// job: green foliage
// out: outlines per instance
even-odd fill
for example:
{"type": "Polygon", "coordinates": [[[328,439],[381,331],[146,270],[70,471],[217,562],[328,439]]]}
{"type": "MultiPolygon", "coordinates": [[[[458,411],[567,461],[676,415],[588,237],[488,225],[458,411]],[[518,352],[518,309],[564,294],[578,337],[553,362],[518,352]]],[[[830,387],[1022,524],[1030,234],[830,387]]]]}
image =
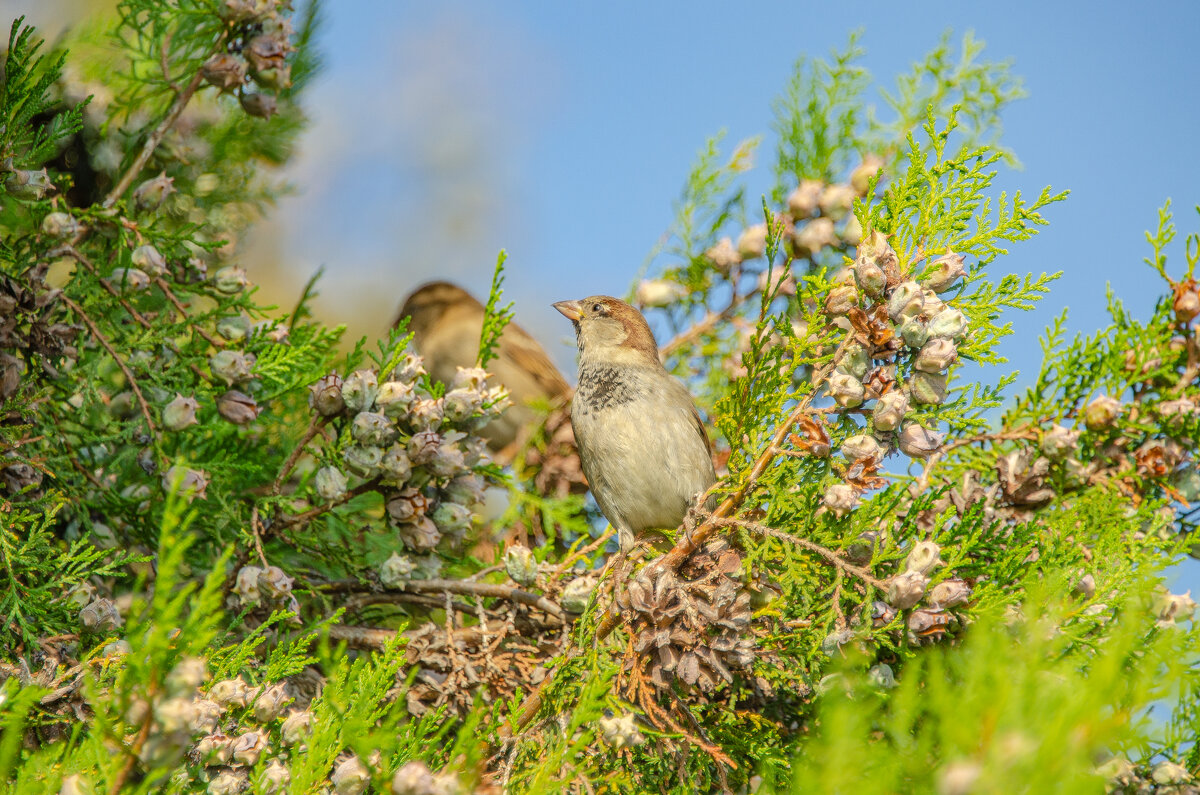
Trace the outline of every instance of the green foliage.
{"type": "MultiPolygon", "coordinates": [[[[204,792],[388,790],[398,769],[448,791],[495,785],[508,791],[944,791],[973,776],[979,791],[1097,790],[1100,753],[1127,754],[1137,783],[1165,756],[1198,774],[1195,604],[1162,588],[1163,572],[1192,544],[1200,482],[1192,447],[1200,434],[1195,272],[1200,236],[1186,237],[1182,276],[1167,267],[1175,226],[1164,207],[1147,258],[1167,291],[1144,322],[1110,293],[1111,328],[1067,341],[1062,317],[1047,330],[1038,380],[1013,401],[997,345],[1049,290],[1055,275],[998,275],[1003,255],[1049,222],[1043,213],[1066,193],[996,194],[997,170],[1014,160],[996,139],[1002,110],[1022,92],[1006,65],[982,60],[980,42],[943,40],[883,97],[895,118],[881,122],[864,107],[872,85],[855,36],[828,61],[801,60],[776,105],[772,194],[748,201],[744,184],[757,138],[723,156],[714,136],[687,175],[670,233],[651,259],[654,278],[630,291],[658,332],[667,366],[686,379],[719,434],[721,508],[689,517],[666,554],[648,548],[612,560],[580,494],[554,480],[563,425],[535,428],[509,467],[488,460],[483,428],[499,414],[503,392],[474,370],[441,384],[413,352],[407,324],[340,355],[341,332],[311,319],[312,281],[287,313],[264,305],[230,254],[243,231],[282,190],[268,166],[287,161],[304,120],[299,103],[317,65],[318,6],[305,5],[295,31],[285,3],[122,0],[111,24],[85,28],[71,44],[79,67],[63,78],[64,53],[44,57],[31,30],[15,24],[0,93],[0,145],[11,162],[0,192],[0,477],[0,778],[14,791],[204,792]],[[227,55],[249,72],[222,93],[200,68],[227,55]],[[932,366],[920,333],[959,311],[967,327],[933,336],[944,362],[932,366]],[[487,483],[508,485],[508,509],[487,515],[479,507],[487,483]],[[269,120],[242,110],[249,93],[269,93],[280,106],[269,120]],[[120,68],[88,48],[113,36],[120,68]],[[890,395],[910,401],[890,423],[879,409],[890,395]],[[63,146],[84,153],[90,172],[57,158],[63,146]],[[96,94],[87,116],[61,98],[96,94]],[[967,277],[937,278],[961,254],[967,277]],[[19,181],[44,165],[45,191],[19,181]]],[[[500,252],[483,316],[478,365],[494,364],[513,304],[502,304],[505,252],[500,252]]]]}
{"type": "Polygon", "coordinates": [[[31,511],[23,507],[11,507],[0,514],[0,558],[5,570],[4,592],[0,600],[0,644],[13,649],[18,643],[35,644],[40,635],[66,633],[76,628],[78,609],[84,606],[69,596],[72,590],[92,577],[124,577],[125,567],[133,563],[147,561],[148,557],[125,553],[111,554],[79,538],[61,550],[52,531],[62,502],[47,509],[31,511]]]}
{"type": "Polygon", "coordinates": [[[409,737],[397,737],[397,728],[402,710],[398,701],[386,697],[403,662],[403,642],[398,634],[395,640],[385,645],[378,656],[360,658],[352,662],[343,656],[332,667],[321,694],[312,704],[314,731],[310,739],[310,752],[302,757],[299,764],[292,767],[292,785],[297,792],[314,792],[319,790],[341,749],[351,747],[364,759],[377,749],[383,751],[393,743],[411,747],[432,728],[432,721],[409,723],[405,732],[409,737]]]}
{"type": "Polygon", "coordinates": [[[710,269],[702,262],[698,262],[704,251],[716,237],[719,230],[729,222],[738,218],[744,199],[744,192],[736,186],[736,178],[750,169],[758,140],[754,139],[738,143],[725,163],[720,162],[719,146],[724,135],[718,135],[708,139],[686,178],[682,195],[675,205],[676,220],[672,230],[679,243],[669,251],[691,262],[688,275],[701,275],[710,269]]]}
{"type": "Polygon", "coordinates": [[[478,366],[486,368],[488,364],[496,355],[496,349],[505,326],[511,321],[513,314],[511,302],[501,308],[498,304],[502,293],[504,263],[508,254],[502,250],[498,255],[483,319],[478,361],[478,366]]]}
{"type": "Polygon", "coordinates": [[[776,771],[779,791],[873,793],[959,791],[1002,793],[1051,787],[1057,792],[1102,792],[1105,779],[1096,772],[1096,758],[1137,749],[1147,738],[1159,734],[1149,713],[1157,701],[1176,697],[1175,684],[1188,668],[1180,656],[1195,643],[1194,633],[1155,633],[1136,598],[1149,598],[1148,582],[1140,582],[1135,596],[1112,606],[1121,618],[1105,631],[1102,646],[1080,645],[1071,634],[1053,631],[1079,611],[1080,605],[1032,580],[1027,612],[1006,619],[998,613],[980,618],[960,648],[932,650],[911,661],[890,691],[852,660],[829,677],[817,706],[817,728],[790,772],[776,771]]]}
{"type": "Polygon", "coordinates": [[[814,179],[827,182],[835,180],[853,164],[852,159],[863,152],[854,152],[853,143],[862,133],[864,118],[863,97],[870,83],[870,73],[856,63],[866,52],[858,43],[859,33],[852,33],[844,51],[832,51],[830,61],[802,58],[797,63],[781,97],[775,103],[773,128],[778,138],[775,170],[776,184],[771,196],[776,204],[781,203],[790,187],[803,179],[814,179]]]}
{"type": "Polygon", "coordinates": [[[43,44],[32,27],[24,25],[22,17],[13,21],[3,64],[3,80],[0,84],[0,160],[6,161],[5,169],[20,168],[37,168],[50,156],[59,142],[82,129],[83,104],[60,113],[56,112],[49,91],[61,72],[65,59],[65,52],[51,57],[39,53],[43,44]],[[47,122],[42,116],[50,116],[47,122]]]}
{"type": "Polygon", "coordinates": [[[874,132],[884,148],[924,122],[931,110],[935,118],[957,117],[962,149],[973,149],[984,146],[1000,154],[1006,162],[1017,166],[1016,156],[1001,143],[1003,113],[1009,104],[1026,96],[1020,79],[1011,73],[1009,63],[980,60],[985,44],[968,32],[963,38],[956,56],[951,31],[946,31],[937,45],[905,75],[898,77],[895,91],[882,91],[883,98],[896,116],[891,122],[874,121],[874,132]]]}

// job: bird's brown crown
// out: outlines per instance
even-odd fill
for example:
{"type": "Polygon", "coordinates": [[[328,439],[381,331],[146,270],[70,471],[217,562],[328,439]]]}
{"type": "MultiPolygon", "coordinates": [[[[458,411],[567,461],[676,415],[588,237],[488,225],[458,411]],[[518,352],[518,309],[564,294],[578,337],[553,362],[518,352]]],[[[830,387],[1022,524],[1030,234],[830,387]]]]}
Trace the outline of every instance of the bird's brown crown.
{"type": "Polygon", "coordinates": [[[629,357],[633,360],[658,363],[658,351],[654,337],[645,319],[638,310],[621,300],[610,296],[598,295],[575,301],[558,302],[555,307],[573,322],[582,355],[608,359],[629,357]]]}
{"type": "Polygon", "coordinates": [[[406,317],[410,318],[409,330],[420,336],[431,324],[444,315],[449,308],[459,306],[477,307],[482,314],[483,306],[465,290],[452,283],[444,281],[434,281],[422,285],[409,295],[399,312],[396,323],[406,317]]]}

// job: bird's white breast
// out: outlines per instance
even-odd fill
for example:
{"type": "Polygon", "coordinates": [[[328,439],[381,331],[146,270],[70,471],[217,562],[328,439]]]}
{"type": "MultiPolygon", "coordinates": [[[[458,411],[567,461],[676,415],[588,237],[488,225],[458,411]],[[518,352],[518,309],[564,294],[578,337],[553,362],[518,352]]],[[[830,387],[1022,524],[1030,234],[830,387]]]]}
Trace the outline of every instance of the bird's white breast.
{"type": "Polygon", "coordinates": [[[572,412],[575,434],[583,456],[584,469],[600,507],[613,524],[623,523],[634,532],[651,528],[671,528],[679,525],[694,494],[705,491],[715,479],[708,447],[693,418],[691,398],[682,384],[661,370],[583,368],[572,412]]]}

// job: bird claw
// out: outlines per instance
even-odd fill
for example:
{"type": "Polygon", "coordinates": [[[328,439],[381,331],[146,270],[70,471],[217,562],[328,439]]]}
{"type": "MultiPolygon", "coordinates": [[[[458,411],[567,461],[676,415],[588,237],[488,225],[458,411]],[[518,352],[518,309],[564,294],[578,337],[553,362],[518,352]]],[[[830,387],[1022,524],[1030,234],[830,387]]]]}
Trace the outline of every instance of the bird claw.
{"type": "Polygon", "coordinates": [[[684,536],[689,545],[693,545],[692,534],[696,528],[710,517],[712,512],[705,507],[707,492],[700,492],[693,496],[684,517],[682,525],[684,532],[684,536]]]}

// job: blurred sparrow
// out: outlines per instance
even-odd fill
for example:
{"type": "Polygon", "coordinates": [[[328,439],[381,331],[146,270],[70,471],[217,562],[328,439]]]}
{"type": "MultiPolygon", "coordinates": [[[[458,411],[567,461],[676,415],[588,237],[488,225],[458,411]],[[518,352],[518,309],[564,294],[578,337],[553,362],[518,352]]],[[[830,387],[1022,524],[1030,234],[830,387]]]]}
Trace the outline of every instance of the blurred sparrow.
{"type": "Polygon", "coordinates": [[[623,554],[635,546],[636,534],[648,529],[671,529],[680,525],[692,501],[716,481],[709,439],[686,386],[662,367],[654,337],[642,315],[628,304],[606,295],[555,303],[554,307],[574,323],[579,349],[579,376],[571,416],[584,472],[600,509],[616,530],[623,554]]]}
{"type": "MultiPolygon", "coordinates": [[[[422,285],[405,299],[396,323],[408,316],[415,347],[424,358],[429,373],[434,379],[447,384],[453,380],[457,367],[473,367],[477,359],[485,307],[466,291],[451,283],[439,281],[422,285]]],[[[480,432],[494,453],[511,447],[525,429],[538,420],[538,413],[532,406],[536,404],[563,404],[570,391],[568,384],[539,344],[519,326],[510,322],[503,332],[493,360],[487,366],[493,377],[491,383],[507,387],[513,405],[480,432]]]]}

